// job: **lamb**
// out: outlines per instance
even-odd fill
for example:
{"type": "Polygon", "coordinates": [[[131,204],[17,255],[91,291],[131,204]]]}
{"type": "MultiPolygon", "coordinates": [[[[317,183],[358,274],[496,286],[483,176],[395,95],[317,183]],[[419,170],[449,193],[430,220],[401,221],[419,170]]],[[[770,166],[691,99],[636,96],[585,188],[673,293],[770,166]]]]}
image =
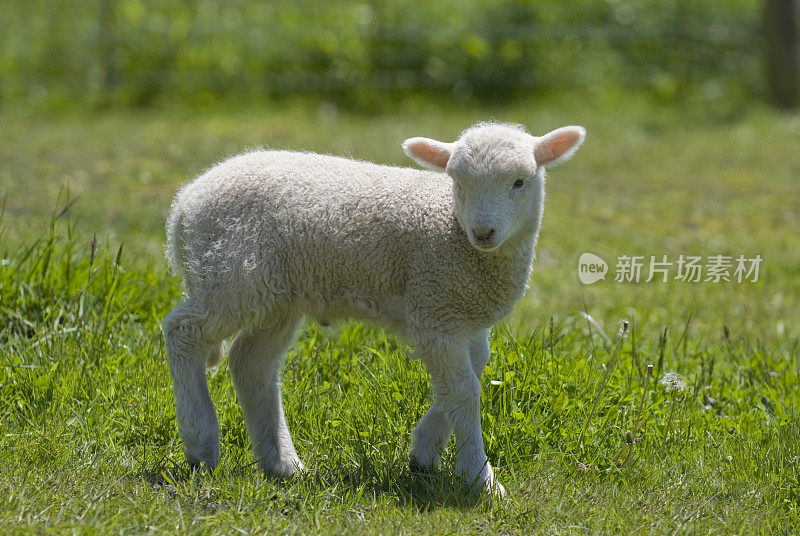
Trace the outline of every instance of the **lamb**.
{"type": "Polygon", "coordinates": [[[419,137],[406,140],[402,148],[413,160],[432,171],[385,166],[326,155],[283,151],[257,151],[236,156],[213,167],[177,193],[167,223],[167,256],[173,270],[184,277],[183,301],[163,320],[167,354],[174,391],[178,428],[189,464],[214,468],[219,462],[219,427],[203,368],[219,362],[223,341],[236,335],[229,351],[229,365],[258,465],[268,474],[283,477],[304,470],[291,439],[282,405],[278,370],[303,315],[325,321],[351,317],[379,323],[411,342],[431,376],[435,400],[414,429],[410,458],[412,469],[435,469],[452,433],[456,436],[456,473],[487,492],[504,495],[485,453],[480,422],[480,378],[489,358],[489,329],[509,313],[527,288],[543,211],[545,168],[569,159],[585,139],[585,130],[578,126],[562,127],[538,138],[528,134],[520,125],[480,123],[465,130],[456,142],[446,143],[419,137]]]}

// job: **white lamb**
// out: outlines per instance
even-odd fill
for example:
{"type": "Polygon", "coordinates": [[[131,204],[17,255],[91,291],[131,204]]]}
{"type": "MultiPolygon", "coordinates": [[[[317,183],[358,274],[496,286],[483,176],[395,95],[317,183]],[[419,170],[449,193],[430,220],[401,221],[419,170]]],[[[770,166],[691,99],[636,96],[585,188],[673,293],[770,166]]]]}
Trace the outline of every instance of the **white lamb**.
{"type": "Polygon", "coordinates": [[[435,468],[453,431],[457,440],[456,473],[488,491],[503,495],[484,450],[479,411],[481,374],[489,358],[488,336],[491,326],[507,315],[526,290],[543,210],[545,168],[568,159],[582,143],[586,130],[577,126],[564,127],[536,138],[514,124],[478,124],[466,130],[454,144],[423,138],[411,138],[402,145],[407,155],[423,166],[447,174],[378,165],[325,155],[280,151],[255,151],[224,161],[181,189],[175,198],[167,224],[169,262],[184,277],[184,299],[164,320],[169,367],[173,382],[178,427],[189,463],[214,468],[219,461],[219,427],[203,368],[219,361],[224,339],[237,335],[229,351],[229,365],[258,463],[266,473],[285,477],[303,469],[290,437],[282,407],[279,372],[286,350],[304,314],[324,321],[349,317],[378,322],[410,340],[431,376],[435,400],[414,430],[410,458],[412,468],[435,468]]]}

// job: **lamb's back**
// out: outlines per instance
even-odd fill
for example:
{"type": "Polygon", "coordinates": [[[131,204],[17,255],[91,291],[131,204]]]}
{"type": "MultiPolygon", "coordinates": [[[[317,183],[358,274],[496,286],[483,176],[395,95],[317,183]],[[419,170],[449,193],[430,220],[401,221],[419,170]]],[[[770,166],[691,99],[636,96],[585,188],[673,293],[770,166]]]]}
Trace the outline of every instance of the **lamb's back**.
{"type": "Polygon", "coordinates": [[[384,166],[332,156],[283,151],[258,151],[234,157],[217,165],[183,188],[178,194],[170,220],[181,221],[174,232],[181,237],[169,240],[186,250],[170,255],[180,259],[187,286],[220,285],[222,281],[248,281],[252,284],[264,284],[270,292],[297,299],[336,299],[335,294],[341,293],[375,296],[402,293],[408,262],[423,243],[430,248],[430,240],[441,240],[453,223],[450,179],[446,175],[405,168],[384,166]],[[303,282],[314,281],[313,288],[303,282]]]}

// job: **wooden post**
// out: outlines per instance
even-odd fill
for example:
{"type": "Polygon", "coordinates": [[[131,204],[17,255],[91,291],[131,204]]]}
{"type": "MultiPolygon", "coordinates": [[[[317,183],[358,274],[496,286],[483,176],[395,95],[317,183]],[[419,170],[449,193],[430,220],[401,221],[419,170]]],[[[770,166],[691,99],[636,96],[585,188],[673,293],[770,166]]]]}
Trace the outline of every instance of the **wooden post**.
{"type": "Polygon", "coordinates": [[[796,0],[764,0],[763,21],[765,35],[766,53],[766,72],[769,97],[773,104],[782,108],[793,108],[797,106],[800,100],[800,44],[798,38],[798,12],[796,0]]]}
{"type": "Polygon", "coordinates": [[[104,98],[110,98],[110,94],[116,87],[118,80],[118,75],[115,58],[116,50],[116,20],[115,16],[116,0],[99,0],[98,11],[98,52],[100,68],[102,73],[102,89],[104,92],[104,98]]]}

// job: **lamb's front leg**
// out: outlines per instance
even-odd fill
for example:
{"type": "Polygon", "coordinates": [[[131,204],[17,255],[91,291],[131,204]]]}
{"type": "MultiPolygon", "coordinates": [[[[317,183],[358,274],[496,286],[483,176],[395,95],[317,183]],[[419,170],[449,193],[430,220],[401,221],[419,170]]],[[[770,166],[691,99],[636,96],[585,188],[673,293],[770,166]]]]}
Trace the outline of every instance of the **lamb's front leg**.
{"type": "Polygon", "coordinates": [[[452,426],[444,413],[441,399],[437,394],[432,405],[420,420],[412,433],[413,441],[410,456],[410,469],[424,471],[437,468],[441,461],[441,452],[446,446],[452,433],[452,426]]]}
{"type": "MultiPolygon", "coordinates": [[[[413,433],[414,440],[410,456],[410,464],[412,469],[419,470],[426,470],[438,467],[441,460],[441,452],[446,446],[452,434],[453,429],[450,421],[446,418],[441,401],[441,397],[437,396],[429,409],[420,420],[413,433]]],[[[476,376],[480,378],[490,356],[488,339],[489,329],[478,332],[469,342],[469,355],[473,370],[476,376]]]]}
{"type": "Polygon", "coordinates": [[[423,418],[415,433],[415,441],[422,445],[412,447],[412,454],[429,449],[434,445],[437,437],[422,436],[420,432],[432,431],[433,415],[441,419],[455,432],[457,453],[456,472],[469,482],[502,496],[505,492],[504,488],[495,481],[493,470],[484,450],[480,418],[480,383],[465,343],[448,339],[435,351],[423,353],[423,359],[431,376],[436,398],[434,406],[423,418]]]}

